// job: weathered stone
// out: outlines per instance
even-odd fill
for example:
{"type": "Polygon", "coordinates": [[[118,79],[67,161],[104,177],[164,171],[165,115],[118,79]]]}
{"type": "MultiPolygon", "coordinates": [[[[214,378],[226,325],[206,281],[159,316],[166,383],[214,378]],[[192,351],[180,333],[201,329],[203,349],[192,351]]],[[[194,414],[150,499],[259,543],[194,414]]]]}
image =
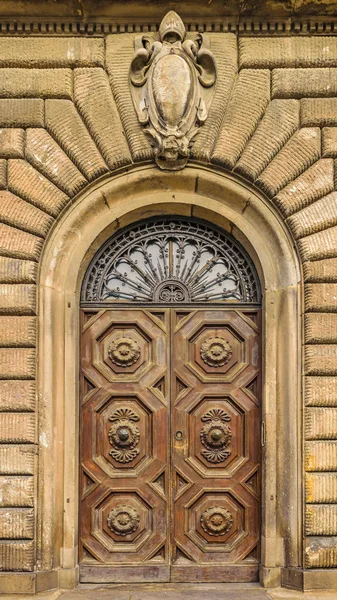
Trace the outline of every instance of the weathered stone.
{"type": "Polygon", "coordinates": [[[311,504],[320,503],[337,503],[337,473],[306,473],[306,502],[311,504]]]}
{"type": "Polygon", "coordinates": [[[264,113],[268,104],[270,97],[270,75],[268,71],[262,70],[242,70],[239,75],[227,107],[212,157],[212,161],[232,169],[238,160],[248,141],[254,132],[260,119],[264,113]]]}
{"type": "Polygon", "coordinates": [[[0,487],[1,491],[0,500],[0,507],[34,507],[34,479],[30,476],[0,476],[0,487]]]}
{"type": "Polygon", "coordinates": [[[0,66],[8,68],[9,67],[68,67],[91,66],[103,66],[104,58],[104,39],[75,38],[69,37],[34,37],[30,38],[4,37],[0,39],[0,66]]]}
{"type": "MultiPolygon", "coordinates": [[[[35,350],[23,348],[0,348],[0,379],[32,379],[35,377],[36,367],[36,355],[35,350]]],[[[10,441],[14,444],[14,439],[10,441]]]]}
{"type": "Polygon", "coordinates": [[[305,347],[305,359],[304,364],[306,375],[337,375],[337,346],[333,345],[315,345],[311,346],[309,345],[305,347]]]}
{"type": "Polygon", "coordinates": [[[239,54],[240,68],[264,68],[287,67],[337,67],[337,41],[335,37],[288,37],[264,38],[241,38],[239,41],[239,54]]]}
{"type": "Polygon", "coordinates": [[[111,170],[122,166],[131,162],[131,158],[128,146],[126,142],[123,130],[115,103],[106,73],[101,69],[94,68],[90,69],[83,69],[74,70],[74,95],[76,106],[84,121],[95,143],[99,149],[105,161],[111,170]]]}
{"type": "Polygon", "coordinates": [[[334,171],[333,160],[329,159],[323,159],[318,161],[301,175],[281,190],[274,199],[275,202],[285,216],[289,216],[312,203],[316,200],[328,194],[334,190],[334,171]]]}
{"type": "Polygon", "coordinates": [[[23,129],[2,128],[4,129],[0,129],[0,158],[22,158],[24,155],[24,146],[25,134],[23,129]]]}
{"type": "Polygon", "coordinates": [[[31,234],[0,223],[0,255],[18,258],[37,260],[40,254],[42,248],[43,240],[40,238],[31,234]]]}
{"type": "Polygon", "coordinates": [[[35,382],[28,380],[27,381],[21,380],[0,380],[0,412],[12,412],[16,411],[20,412],[29,411],[33,411],[35,407],[35,401],[36,387],[35,382]]]}
{"type": "Polygon", "coordinates": [[[134,34],[125,34],[121,37],[112,35],[107,36],[106,41],[106,67],[109,75],[113,93],[121,118],[122,124],[126,134],[134,161],[140,161],[150,159],[153,153],[149,142],[144,133],[135,113],[130,93],[128,78],[129,68],[134,52],[134,34]]]}
{"type": "Polygon", "coordinates": [[[337,505],[322,504],[320,505],[308,505],[306,509],[305,523],[306,535],[337,535],[337,505]]]}
{"type": "MultiPolygon", "coordinates": [[[[17,99],[0,99],[0,127],[44,127],[44,103],[42,99],[34,99],[21,98],[17,99]]],[[[2,41],[0,37],[0,42],[2,41]]]]}
{"type": "Polygon", "coordinates": [[[0,286],[0,314],[17,315],[34,315],[36,311],[36,286],[31,284],[4,284],[0,286]]]}
{"type": "Polygon", "coordinates": [[[262,173],[256,183],[270,196],[276,195],[279,191],[302,173],[315,162],[319,159],[321,146],[320,134],[320,130],[316,128],[304,128],[296,132],[262,173]]]}
{"type": "Polygon", "coordinates": [[[333,125],[337,125],[337,98],[312,98],[308,99],[302,99],[300,103],[300,118],[302,126],[320,126],[318,127],[333,125]]]}
{"type": "Polygon", "coordinates": [[[45,213],[8,191],[0,191],[0,221],[7,224],[42,237],[45,237],[53,222],[53,218],[49,216],[45,213]]]}
{"type": "Polygon", "coordinates": [[[337,127],[324,127],[322,131],[322,156],[327,157],[337,158],[337,127]]]}
{"type": "Polygon", "coordinates": [[[34,475],[35,459],[37,451],[36,447],[31,445],[0,445],[0,475],[34,475]]]}
{"type": "Polygon", "coordinates": [[[337,69],[331,68],[320,68],[308,69],[293,68],[289,69],[274,69],[272,72],[272,98],[285,98],[326,97],[337,95],[337,69]]]}
{"type": "Polygon", "coordinates": [[[34,564],[34,542],[6,541],[0,541],[0,571],[24,571],[24,572],[33,570],[34,564]]]}
{"type": "Polygon", "coordinates": [[[328,406],[337,407],[337,378],[333,377],[305,377],[305,402],[307,406],[328,406]]]}
{"type": "Polygon", "coordinates": [[[300,238],[333,226],[337,224],[337,192],[333,192],[319,200],[287,219],[287,221],[295,238],[300,238]]]}
{"type": "Polygon", "coordinates": [[[28,129],[27,135],[26,157],[32,165],[49,179],[64,192],[70,196],[75,194],[88,182],[76,167],[49,134],[45,130],[39,129],[28,129]]]}
{"type": "Polygon", "coordinates": [[[305,467],[307,472],[324,472],[337,471],[337,441],[309,441],[305,443],[305,467]]]}
{"type": "Polygon", "coordinates": [[[0,256],[0,283],[33,283],[36,281],[37,271],[37,263],[30,261],[25,261],[13,258],[6,257],[0,256]]]}
{"type": "Polygon", "coordinates": [[[46,117],[46,128],[52,136],[86,178],[90,181],[108,171],[108,169],[102,157],[98,151],[74,105],[70,100],[46,100],[45,105],[46,117]]]}
{"type": "Polygon", "coordinates": [[[2,159],[0,159],[0,190],[5,189],[7,186],[7,161],[2,159]]]}
{"type": "Polygon", "coordinates": [[[211,50],[215,57],[217,68],[217,80],[215,92],[206,122],[200,129],[191,150],[191,156],[200,160],[210,160],[213,148],[220,129],[234,85],[238,67],[237,39],[235,35],[230,33],[226,34],[210,33],[209,36],[211,46],[211,50]]]}
{"type": "Polygon", "coordinates": [[[305,566],[308,568],[332,568],[337,566],[337,537],[313,537],[306,539],[305,556],[305,566]]]}
{"type": "Polygon", "coordinates": [[[0,97],[5,98],[25,97],[36,98],[72,98],[72,73],[71,69],[13,69],[7,68],[5,69],[0,69],[0,97]]]}
{"type": "Polygon", "coordinates": [[[3,413],[0,413],[0,443],[35,443],[35,415],[31,413],[17,413],[19,412],[12,413],[7,412],[3,413]]]}
{"type": "Polygon", "coordinates": [[[325,258],[337,257],[337,228],[336,226],[311,235],[298,241],[298,245],[302,260],[319,260],[325,258]]]}
{"type": "Polygon", "coordinates": [[[0,511],[0,539],[33,539],[34,531],[34,510],[27,508],[2,508],[0,511]]]}
{"type": "Polygon", "coordinates": [[[312,262],[304,262],[303,265],[304,278],[305,282],[337,282],[337,258],[331,258],[329,259],[325,259],[312,262]]]}
{"type": "Polygon", "coordinates": [[[305,412],[305,435],[307,440],[316,440],[323,439],[327,440],[332,439],[337,439],[337,408],[320,408],[316,407],[314,408],[307,408],[305,412]]]}
{"type": "Polygon", "coordinates": [[[36,321],[35,317],[15,316],[0,316],[0,346],[5,347],[34,347],[36,342],[36,321]]]}
{"type": "Polygon", "coordinates": [[[237,164],[235,170],[253,180],[257,178],[283,146],[299,127],[299,110],[298,101],[294,100],[273,100],[267,108],[265,113],[254,134],[247,144],[237,164]]]}
{"type": "Polygon", "coordinates": [[[337,284],[329,283],[318,283],[316,284],[307,284],[305,287],[304,298],[306,311],[315,312],[337,312],[337,284]]]}
{"type": "Polygon", "coordinates": [[[10,190],[52,216],[56,217],[59,213],[69,201],[69,197],[65,194],[27,162],[23,160],[8,160],[8,185],[10,190]]]}
{"type": "Polygon", "coordinates": [[[305,315],[305,342],[312,344],[337,343],[337,313],[310,313],[305,315]]]}

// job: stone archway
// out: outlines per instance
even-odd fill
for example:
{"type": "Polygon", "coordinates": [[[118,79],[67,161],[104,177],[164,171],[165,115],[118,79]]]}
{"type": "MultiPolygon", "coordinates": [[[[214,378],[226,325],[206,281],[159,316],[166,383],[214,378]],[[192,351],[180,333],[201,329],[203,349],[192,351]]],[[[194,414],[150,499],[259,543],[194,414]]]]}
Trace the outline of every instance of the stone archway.
{"type": "Polygon", "coordinates": [[[229,176],[210,172],[205,169],[189,167],[181,174],[160,173],[150,167],[98,183],[92,189],[83,194],[61,218],[50,235],[42,260],[40,276],[40,296],[41,318],[39,356],[39,391],[42,401],[40,408],[40,477],[44,482],[39,495],[39,569],[59,573],[59,586],[71,587],[77,581],[78,491],[78,315],[80,285],[86,268],[94,253],[117,228],[145,217],[164,214],[191,215],[216,223],[232,233],[243,245],[254,261],[264,288],[264,329],[269,351],[264,353],[263,432],[265,446],[263,462],[262,511],[262,554],[260,578],[263,585],[278,585],[282,574],[288,581],[302,564],[302,486],[300,449],[301,413],[300,355],[300,270],[291,239],[275,212],[265,200],[248,186],[229,176]]]}

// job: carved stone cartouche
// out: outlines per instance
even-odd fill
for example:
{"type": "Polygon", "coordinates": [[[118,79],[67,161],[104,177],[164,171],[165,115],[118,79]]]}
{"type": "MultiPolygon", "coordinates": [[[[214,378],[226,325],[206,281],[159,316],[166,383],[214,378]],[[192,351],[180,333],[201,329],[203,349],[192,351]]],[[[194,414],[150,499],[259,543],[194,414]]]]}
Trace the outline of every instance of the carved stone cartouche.
{"type": "Polygon", "coordinates": [[[135,40],[135,54],[130,67],[130,85],[132,98],[140,123],[145,126],[145,133],[151,138],[156,162],[161,169],[176,170],[182,169],[186,165],[190,151],[190,146],[200,127],[206,120],[213,95],[216,76],[215,60],[209,49],[209,39],[203,34],[196,34],[190,38],[186,38],[186,29],[180,17],[174,11],[170,11],[161,22],[157,39],[142,35],[135,40]]]}

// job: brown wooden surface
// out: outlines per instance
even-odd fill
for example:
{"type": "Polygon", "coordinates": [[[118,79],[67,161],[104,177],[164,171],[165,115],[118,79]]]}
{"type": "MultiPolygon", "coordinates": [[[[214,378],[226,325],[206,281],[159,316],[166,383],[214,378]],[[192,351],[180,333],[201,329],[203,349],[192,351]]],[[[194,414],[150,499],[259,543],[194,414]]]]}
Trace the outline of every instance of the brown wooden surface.
{"type": "Polygon", "coordinates": [[[93,313],[82,311],[81,451],[80,564],[81,582],[126,581],[252,581],[257,580],[259,553],[259,468],[260,446],[258,313],[219,309],[199,310],[162,310],[108,309],[93,313]],[[130,455],[116,447],[117,434],[125,432],[124,424],[136,441],[130,455]],[[214,459],[212,434],[220,436],[214,459]],[[128,342],[131,355],[124,352],[123,339],[128,342]],[[125,526],[133,529],[129,533],[121,530],[125,526]],[[220,348],[214,346],[214,339],[219,340],[220,348]],[[111,444],[111,430],[115,441],[111,444]]]}

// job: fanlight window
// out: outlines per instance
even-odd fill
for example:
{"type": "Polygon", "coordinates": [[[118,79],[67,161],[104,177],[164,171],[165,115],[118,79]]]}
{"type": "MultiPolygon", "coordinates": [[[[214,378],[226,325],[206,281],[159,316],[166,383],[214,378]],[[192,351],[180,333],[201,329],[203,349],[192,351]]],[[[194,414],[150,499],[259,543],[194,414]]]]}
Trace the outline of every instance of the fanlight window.
{"type": "Polygon", "coordinates": [[[156,303],[160,304],[229,302],[256,303],[260,302],[260,289],[258,277],[253,264],[245,251],[233,237],[206,222],[179,217],[170,217],[143,221],[122,230],[109,239],[98,252],[89,266],[82,288],[82,303],[86,304],[101,303],[106,304],[119,302],[128,303],[156,303]]]}

